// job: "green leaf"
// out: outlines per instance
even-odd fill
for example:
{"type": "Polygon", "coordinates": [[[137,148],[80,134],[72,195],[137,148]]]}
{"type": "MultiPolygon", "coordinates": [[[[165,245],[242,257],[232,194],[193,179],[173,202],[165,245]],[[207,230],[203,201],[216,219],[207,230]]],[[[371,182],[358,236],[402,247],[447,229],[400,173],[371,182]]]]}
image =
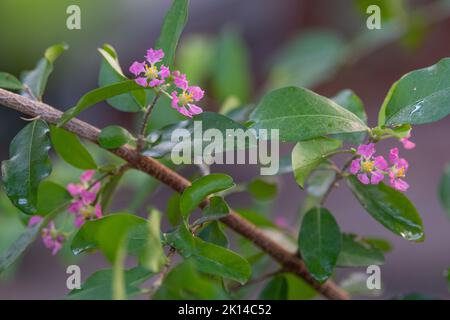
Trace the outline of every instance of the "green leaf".
{"type": "Polygon", "coordinates": [[[305,188],[308,194],[308,195],[319,198],[323,197],[333,182],[336,176],[336,172],[324,164],[317,167],[308,177],[305,184],[305,188]]]}
{"type": "Polygon", "coordinates": [[[256,137],[250,133],[254,140],[250,142],[250,138],[245,138],[245,142],[237,140],[236,136],[239,132],[245,132],[246,127],[223,115],[211,112],[203,112],[201,115],[194,116],[193,120],[187,120],[166,126],[158,130],[151,132],[147,138],[150,147],[144,151],[143,155],[159,158],[171,153],[176,145],[178,150],[186,148],[191,148],[191,150],[195,150],[194,148],[202,146],[202,151],[211,144],[211,140],[204,138],[204,133],[210,129],[218,130],[225,139],[221,142],[213,141],[219,150],[223,151],[237,149],[243,149],[253,145],[256,141],[256,137]],[[181,139],[173,141],[172,134],[176,129],[185,129],[187,136],[181,139]],[[236,135],[232,135],[227,134],[227,130],[236,130],[236,135]],[[197,126],[192,122],[196,120],[197,126]],[[201,122],[201,127],[197,124],[201,122]],[[237,143],[242,142],[242,146],[237,143]]]}
{"type": "Polygon", "coordinates": [[[211,197],[208,205],[204,208],[202,213],[202,217],[195,221],[193,225],[199,225],[211,221],[218,220],[228,215],[230,210],[227,203],[222,197],[218,196],[211,197]]]}
{"type": "Polygon", "coordinates": [[[269,85],[273,88],[277,88],[290,85],[306,87],[313,87],[323,81],[333,76],[337,68],[342,61],[346,52],[344,40],[333,32],[321,30],[313,30],[296,37],[293,39],[277,54],[269,76],[269,85]]]}
{"type": "Polygon", "coordinates": [[[443,175],[440,181],[438,192],[439,198],[442,206],[445,210],[448,215],[450,216],[450,164],[449,164],[445,167],[443,175]]]}
{"type": "Polygon", "coordinates": [[[42,222],[30,228],[29,228],[23,233],[20,236],[6,251],[0,258],[0,275],[19,258],[28,246],[31,245],[39,233],[42,222]]]}
{"type": "Polygon", "coordinates": [[[262,290],[259,296],[259,300],[287,300],[288,296],[288,283],[286,279],[283,275],[277,275],[270,280],[262,290]]]}
{"type": "Polygon", "coordinates": [[[153,299],[158,300],[212,300],[210,299],[222,300],[229,299],[223,288],[221,283],[197,272],[194,263],[189,259],[188,259],[178,265],[169,272],[159,289],[154,294],[153,299]]]}
{"type": "MultiPolygon", "coordinates": [[[[339,286],[351,296],[379,297],[383,293],[382,289],[378,289],[374,290],[368,288],[367,283],[368,275],[364,272],[355,272],[350,274],[339,283],[339,286]]],[[[384,287],[382,283],[382,288],[384,287]]]]}
{"type": "Polygon", "coordinates": [[[83,170],[96,169],[97,165],[95,161],[89,152],[80,141],[78,137],[74,134],[64,129],[51,125],[50,130],[51,141],[54,148],[58,155],[65,161],[71,165],[79,169],[83,170]]]}
{"type": "Polygon", "coordinates": [[[115,192],[116,192],[123,177],[123,173],[119,173],[121,174],[116,174],[110,177],[108,182],[104,184],[103,185],[100,192],[100,203],[104,214],[108,212],[110,204],[113,199],[115,192]]]}
{"type": "Polygon", "coordinates": [[[148,230],[147,245],[144,251],[142,259],[142,265],[151,271],[156,273],[160,271],[166,262],[166,256],[165,256],[161,242],[160,226],[161,222],[161,213],[154,209],[150,213],[148,221],[148,230]]]}
{"type": "Polygon", "coordinates": [[[120,95],[121,94],[138,90],[141,90],[142,88],[132,80],[127,80],[120,82],[92,90],[79,99],[75,107],[71,108],[64,113],[61,117],[58,123],[58,126],[63,126],[69,121],[80,114],[81,112],[94,105],[109,98],[120,95]]]}
{"type": "MultiPolygon", "coordinates": [[[[121,241],[127,237],[133,230],[142,230],[147,228],[147,221],[144,219],[130,214],[122,213],[116,213],[104,217],[100,219],[86,222],[83,225],[78,231],[74,237],[71,244],[71,249],[74,254],[77,255],[88,250],[100,249],[109,261],[113,263],[115,260],[121,241]]],[[[130,254],[137,254],[135,247],[140,248],[145,244],[146,238],[136,240],[140,243],[133,243],[133,239],[129,239],[129,246],[134,246],[134,251],[132,248],[128,248],[130,254]]]]}
{"type": "Polygon", "coordinates": [[[336,264],[341,248],[341,235],[339,227],[336,221],[330,212],[324,208],[314,208],[305,214],[302,223],[299,235],[299,244],[300,252],[308,270],[317,281],[323,282],[330,277],[336,264]]]}
{"type": "Polygon", "coordinates": [[[198,234],[199,238],[200,238],[205,241],[208,242],[227,248],[229,243],[228,239],[223,229],[222,224],[218,221],[212,221],[209,223],[203,228],[201,230],[198,234]]]}
{"type": "Polygon", "coordinates": [[[169,222],[172,226],[176,226],[177,225],[181,222],[180,201],[180,194],[178,193],[174,193],[169,199],[167,204],[167,208],[166,210],[169,222]]]}
{"type": "Polygon", "coordinates": [[[392,244],[388,241],[384,239],[373,237],[365,237],[363,238],[364,242],[368,243],[374,247],[385,253],[391,252],[393,248],[392,244]]]}
{"type": "Polygon", "coordinates": [[[99,145],[105,148],[110,149],[115,149],[120,147],[130,142],[134,138],[127,130],[122,127],[116,125],[112,125],[102,129],[98,137],[99,145]]]}
{"type": "Polygon", "coordinates": [[[394,233],[401,236],[407,240],[416,241],[423,241],[424,237],[424,233],[422,221],[419,214],[414,206],[410,201],[403,193],[392,188],[382,183],[375,185],[365,185],[361,183],[352,175],[348,180],[349,186],[355,196],[361,204],[372,216],[375,219],[388,229],[394,233]]]}
{"type": "MultiPolygon", "coordinates": [[[[124,74],[120,65],[116,51],[112,46],[105,44],[103,47],[98,49],[103,58],[100,69],[99,78],[99,86],[103,87],[126,80],[128,79],[124,74]]],[[[135,112],[142,111],[142,106],[144,106],[146,102],[146,92],[142,87],[141,90],[137,90],[116,96],[106,100],[109,105],[120,111],[127,112],[135,112]]]]}
{"type": "Polygon", "coordinates": [[[230,176],[223,174],[211,174],[206,176],[201,177],[196,180],[192,182],[192,185],[186,188],[182,194],[180,200],[180,210],[182,215],[187,218],[192,211],[208,196],[214,193],[228,189],[235,185],[232,178],[230,176]]]}
{"type": "Polygon", "coordinates": [[[288,283],[288,300],[307,300],[312,299],[317,296],[317,291],[313,288],[301,278],[295,275],[291,274],[283,274],[288,283]]]}
{"type": "Polygon", "coordinates": [[[50,181],[42,181],[39,186],[38,192],[37,203],[37,214],[44,216],[48,215],[56,209],[61,207],[69,203],[72,199],[66,188],[54,182],[50,181]]]}
{"type": "Polygon", "coordinates": [[[113,300],[127,300],[126,288],[124,266],[127,255],[127,247],[128,243],[126,238],[122,238],[116,253],[116,258],[113,265],[112,286],[112,296],[113,300]]]}
{"type": "Polygon", "coordinates": [[[156,48],[163,49],[165,55],[162,62],[165,66],[172,67],[174,62],[176,49],[182,32],[186,24],[188,18],[188,14],[189,0],[173,0],[172,6],[166,14],[158,40],[156,42],[156,48]]]}
{"type": "Polygon", "coordinates": [[[267,201],[271,200],[276,197],[277,193],[277,186],[276,182],[271,182],[266,180],[260,179],[253,179],[247,186],[247,188],[250,194],[256,199],[262,201],[267,201]]]}
{"type": "MultiPolygon", "coordinates": [[[[112,293],[113,269],[103,269],[95,272],[82,284],[81,288],[72,290],[66,297],[66,299],[73,300],[111,300],[113,297],[112,293]]],[[[137,267],[124,271],[124,276],[126,287],[126,297],[132,297],[140,293],[141,289],[137,287],[151,277],[154,274],[142,267],[137,267]]]]}
{"type": "Polygon", "coordinates": [[[53,64],[58,57],[65,51],[69,48],[66,43],[61,43],[48,48],[45,52],[43,58],[39,61],[34,69],[30,71],[24,72],[22,78],[22,83],[27,86],[31,94],[31,96],[27,89],[22,91],[22,95],[34,100],[42,100],[42,97],[45,90],[48,79],[53,70],[53,64]]]}
{"type": "Polygon", "coordinates": [[[174,231],[165,235],[166,240],[171,246],[175,247],[184,258],[193,258],[196,267],[199,271],[237,281],[244,284],[249,278],[251,274],[251,267],[247,260],[232,251],[220,246],[206,242],[195,236],[182,224],[181,226],[174,231]]]}
{"type": "Polygon", "coordinates": [[[287,141],[296,142],[331,134],[343,133],[360,132],[369,130],[365,123],[354,114],[325,97],[303,88],[288,87],[272,91],[265,95],[250,117],[254,124],[251,128],[258,129],[278,129],[281,141],[287,141]]]}
{"type": "Polygon", "coordinates": [[[48,154],[50,147],[50,140],[48,137],[49,128],[45,122],[41,120],[37,120],[30,123],[17,134],[10,144],[10,159],[2,162],[2,172],[3,182],[6,193],[14,205],[26,214],[32,215],[37,213],[37,198],[39,183],[51,173],[51,162],[48,154]]]}
{"type": "MultiPolygon", "coordinates": [[[[365,123],[367,123],[367,115],[363,104],[360,98],[351,90],[343,90],[331,99],[339,105],[343,107],[353,113],[365,123]]],[[[364,141],[366,135],[365,131],[360,133],[351,133],[334,135],[333,137],[344,141],[347,141],[352,144],[359,145],[364,141]]]]}
{"type": "Polygon", "coordinates": [[[216,66],[213,78],[212,86],[215,97],[222,103],[229,97],[235,97],[239,99],[240,103],[247,103],[249,99],[251,91],[251,74],[248,55],[246,46],[239,33],[234,30],[227,29],[223,31],[218,41],[216,52],[217,52],[215,60],[216,66]]]}
{"type": "Polygon", "coordinates": [[[450,58],[446,58],[441,60],[436,64],[429,67],[413,71],[405,75],[392,86],[385,99],[379,114],[379,125],[396,125],[405,124],[418,125],[437,121],[447,116],[450,112],[450,79],[448,75],[450,71],[450,58]]]}
{"type": "Polygon", "coordinates": [[[337,266],[342,267],[365,267],[371,265],[382,265],[384,262],[384,255],[380,250],[364,240],[353,234],[342,234],[342,244],[341,251],[338,258],[337,266]]]}
{"type": "Polygon", "coordinates": [[[0,88],[2,88],[10,90],[19,90],[23,89],[23,86],[21,82],[14,76],[10,74],[4,72],[0,72],[0,88]]]}
{"type": "Polygon", "coordinates": [[[292,166],[295,178],[299,186],[303,188],[307,179],[313,170],[317,168],[323,161],[327,159],[330,154],[342,145],[341,141],[334,139],[323,137],[297,143],[292,152],[292,166]]]}

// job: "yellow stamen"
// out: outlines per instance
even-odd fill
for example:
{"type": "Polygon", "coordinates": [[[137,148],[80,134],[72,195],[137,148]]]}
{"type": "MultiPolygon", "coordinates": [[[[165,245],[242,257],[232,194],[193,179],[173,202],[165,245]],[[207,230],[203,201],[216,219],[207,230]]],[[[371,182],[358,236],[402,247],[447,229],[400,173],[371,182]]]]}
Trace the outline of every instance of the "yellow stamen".
{"type": "Polygon", "coordinates": [[[402,167],[401,168],[400,167],[396,173],[396,177],[402,178],[400,177],[405,177],[405,169],[406,168],[402,167]]]}
{"type": "Polygon", "coordinates": [[[147,64],[145,67],[146,71],[145,76],[146,74],[146,77],[153,79],[157,77],[158,75],[158,71],[156,67],[154,66],[149,67],[147,64]]]}
{"type": "Polygon", "coordinates": [[[189,103],[193,102],[193,100],[192,95],[187,93],[188,92],[183,92],[180,96],[179,100],[181,105],[185,105],[189,103]]]}
{"type": "Polygon", "coordinates": [[[362,163],[362,170],[365,172],[371,172],[374,168],[374,162],[372,161],[367,161],[362,163]]]}

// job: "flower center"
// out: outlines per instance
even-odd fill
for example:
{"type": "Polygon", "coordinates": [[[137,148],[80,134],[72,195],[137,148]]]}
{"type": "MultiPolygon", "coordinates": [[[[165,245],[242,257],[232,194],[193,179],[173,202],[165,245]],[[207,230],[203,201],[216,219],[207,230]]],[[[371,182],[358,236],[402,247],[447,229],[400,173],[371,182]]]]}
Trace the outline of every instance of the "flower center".
{"type": "Polygon", "coordinates": [[[150,67],[146,65],[145,67],[146,69],[145,76],[151,79],[153,79],[157,77],[158,75],[158,71],[156,67],[157,66],[150,66],[150,67]]]}
{"type": "Polygon", "coordinates": [[[405,177],[405,169],[406,168],[402,167],[398,169],[396,173],[396,177],[400,178],[405,177]]]}
{"type": "Polygon", "coordinates": [[[367,161],[362,163],[362,170],[365,172],[371,172],[374,168],[374,162],[372,161],[367,161]]]}
{"type": "Polygon", "coordinates": [[[182,105],[185,105],[189,103],[193,102],[193,100],[192,95],[185,92],[183,92],[180,97],[179,100],[182,105]]]}

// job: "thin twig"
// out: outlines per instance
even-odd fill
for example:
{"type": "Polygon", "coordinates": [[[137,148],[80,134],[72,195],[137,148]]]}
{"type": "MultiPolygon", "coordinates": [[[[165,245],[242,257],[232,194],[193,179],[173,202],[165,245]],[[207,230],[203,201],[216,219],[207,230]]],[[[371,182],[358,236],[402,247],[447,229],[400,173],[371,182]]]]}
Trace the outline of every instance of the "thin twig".
{"type": "Polygon", "coordinates": [[[137,147],[137,151],[140,153],[144,147],[147,128],[149,119],[152,112],[160,96],[160,91],[159,91],[157,92],[156,92],[154,97],[152,101],[147,108],[142,121],[140,129],[138,134],[137,147]]]}
{"type": "Polygon", "coordinates": [[[175,254],[176,253],[176,249],[174,247],[170,247],[169,251],[166,257],[166,262],[162,270],[159,274],[158,277],[153,283],[149,290],[149,293],[150,299],[162,284],[165,278],[170,270],[172,262],[173,262],[172,258],[175,254]]]}

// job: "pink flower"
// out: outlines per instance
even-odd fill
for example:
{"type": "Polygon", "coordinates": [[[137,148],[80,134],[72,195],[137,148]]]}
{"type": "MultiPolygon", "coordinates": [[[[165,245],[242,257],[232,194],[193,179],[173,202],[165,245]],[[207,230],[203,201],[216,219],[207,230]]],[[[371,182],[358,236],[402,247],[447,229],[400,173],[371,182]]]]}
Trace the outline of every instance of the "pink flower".
{"type": "Polygon", "coordinates": [[[66,239],[66,236],[62,232],[57,230],[53,221],[51,221],[48,226],[47,228],[42,229],[42,236],[43,242],[44,244],[47,248],[52,250],[52,255],[56,255],[56,254],[62,247],[63,243],[66,239]]]}
{"type": "Polygon", "coordinates": [[[28,223],[28,227],[31,228],[40,223],[43,219],[43,217],[36,215],[34,216],[33,216],[29,219],[28,223]]]}
{"type": "Polygon", "coordinates": [[[289,224],[286,218],[282,216],[277,216],[275,219],[275,223],[278,227],[282,228],[286,228],[290,225],[289,224]]]}
{"type": "Polygon", "coordinates": [[[359,181],[364,184],[379,184],[384,178],[385,171],[388,167],[387,161],[381,156],[373,157],[375,153],[375,145],[372,143],[368,144],[359,146],[356,153],[360,156],[352,161],[349,169],[350,173],[356,175],[359,181]]]}
{"type": "Polygon", "coordinates": [[[416,147],[416,144],[408,139],[411,137],[411,133],[408,133],[408,135],[400,140],[400,141],[403,145],[404,148],[408,150],[413,149],[416,147]]]}
{"type": "Polygon", "coordinates": [[[178,110],[182,114],[188,117],[199,114],[203,112],[202,108],[192,103],[192,102],[201,100],[204,96],[204,92],[201,88],[197,86],[188,87],[179,94],[174,90],[171,95],[172,97],[172,107],[178,110]]]}
{"type": "Polygon", "coordinates": [[[185,74],[181,74],[179,71],[175,71],[172,73],[173,79],[173,81],[175,85],[176,86],[180,89],[185,90],[188,88],[188,82],[185,74]]]}
{"type": "Polygon", "coordinates": [[[136,61],[130,66],[129,71],[136,76],[137,76],[142,73],[145,72],[145,62],[140,62],[136,61]]]}
{"type": "Polygon", "coordinates": [[[164,56],[164,53],[162,49],[155,50],[152,48],[151,48],[147,50],[146,60],[152,65],[161,61],[164,56]]]}
{"type": "Polygon", "coordinates": [[[409,165],[407,160],[399,157],[399,152],[398,148],[394,148],[390,150],[389,159],[392,165],[389,171],[390,183],[392,187],[400,191],[405,191],[409,188],[409,184],[401,178],[404,178],[408,169],[409,165]]]}
{"type": "Polygon", "coordinates": [[[85,221],[100,218],[102,215],[101,207],[98,203],[94,205],[97,199],[97,195],[101,188],[101,183],[92,180],[96,170],[90,170],[83,173],[80,177],[80,184],[68,184],[67,189],[73,198],[73,199],[68,209],[69,212],[75,215],[74,223],[77,228],[81,227],[85,221]]]}
{"type": "Polygon", "coordinates": [[[130,66],[129,70],[132,74],[136,76],[135,81],[138,85],[145,87],[155,87],[163,85],[165,83],[165,79],[170,76],[170,69],[163,65],[161,65],[159,69],[155,64],[160,62],[164,56],[164,53],[162,49],[155,50],[150,48],[147,52],[146,59],[149,64],[145,62],[140,62],[136,61],[130,66]]]}

